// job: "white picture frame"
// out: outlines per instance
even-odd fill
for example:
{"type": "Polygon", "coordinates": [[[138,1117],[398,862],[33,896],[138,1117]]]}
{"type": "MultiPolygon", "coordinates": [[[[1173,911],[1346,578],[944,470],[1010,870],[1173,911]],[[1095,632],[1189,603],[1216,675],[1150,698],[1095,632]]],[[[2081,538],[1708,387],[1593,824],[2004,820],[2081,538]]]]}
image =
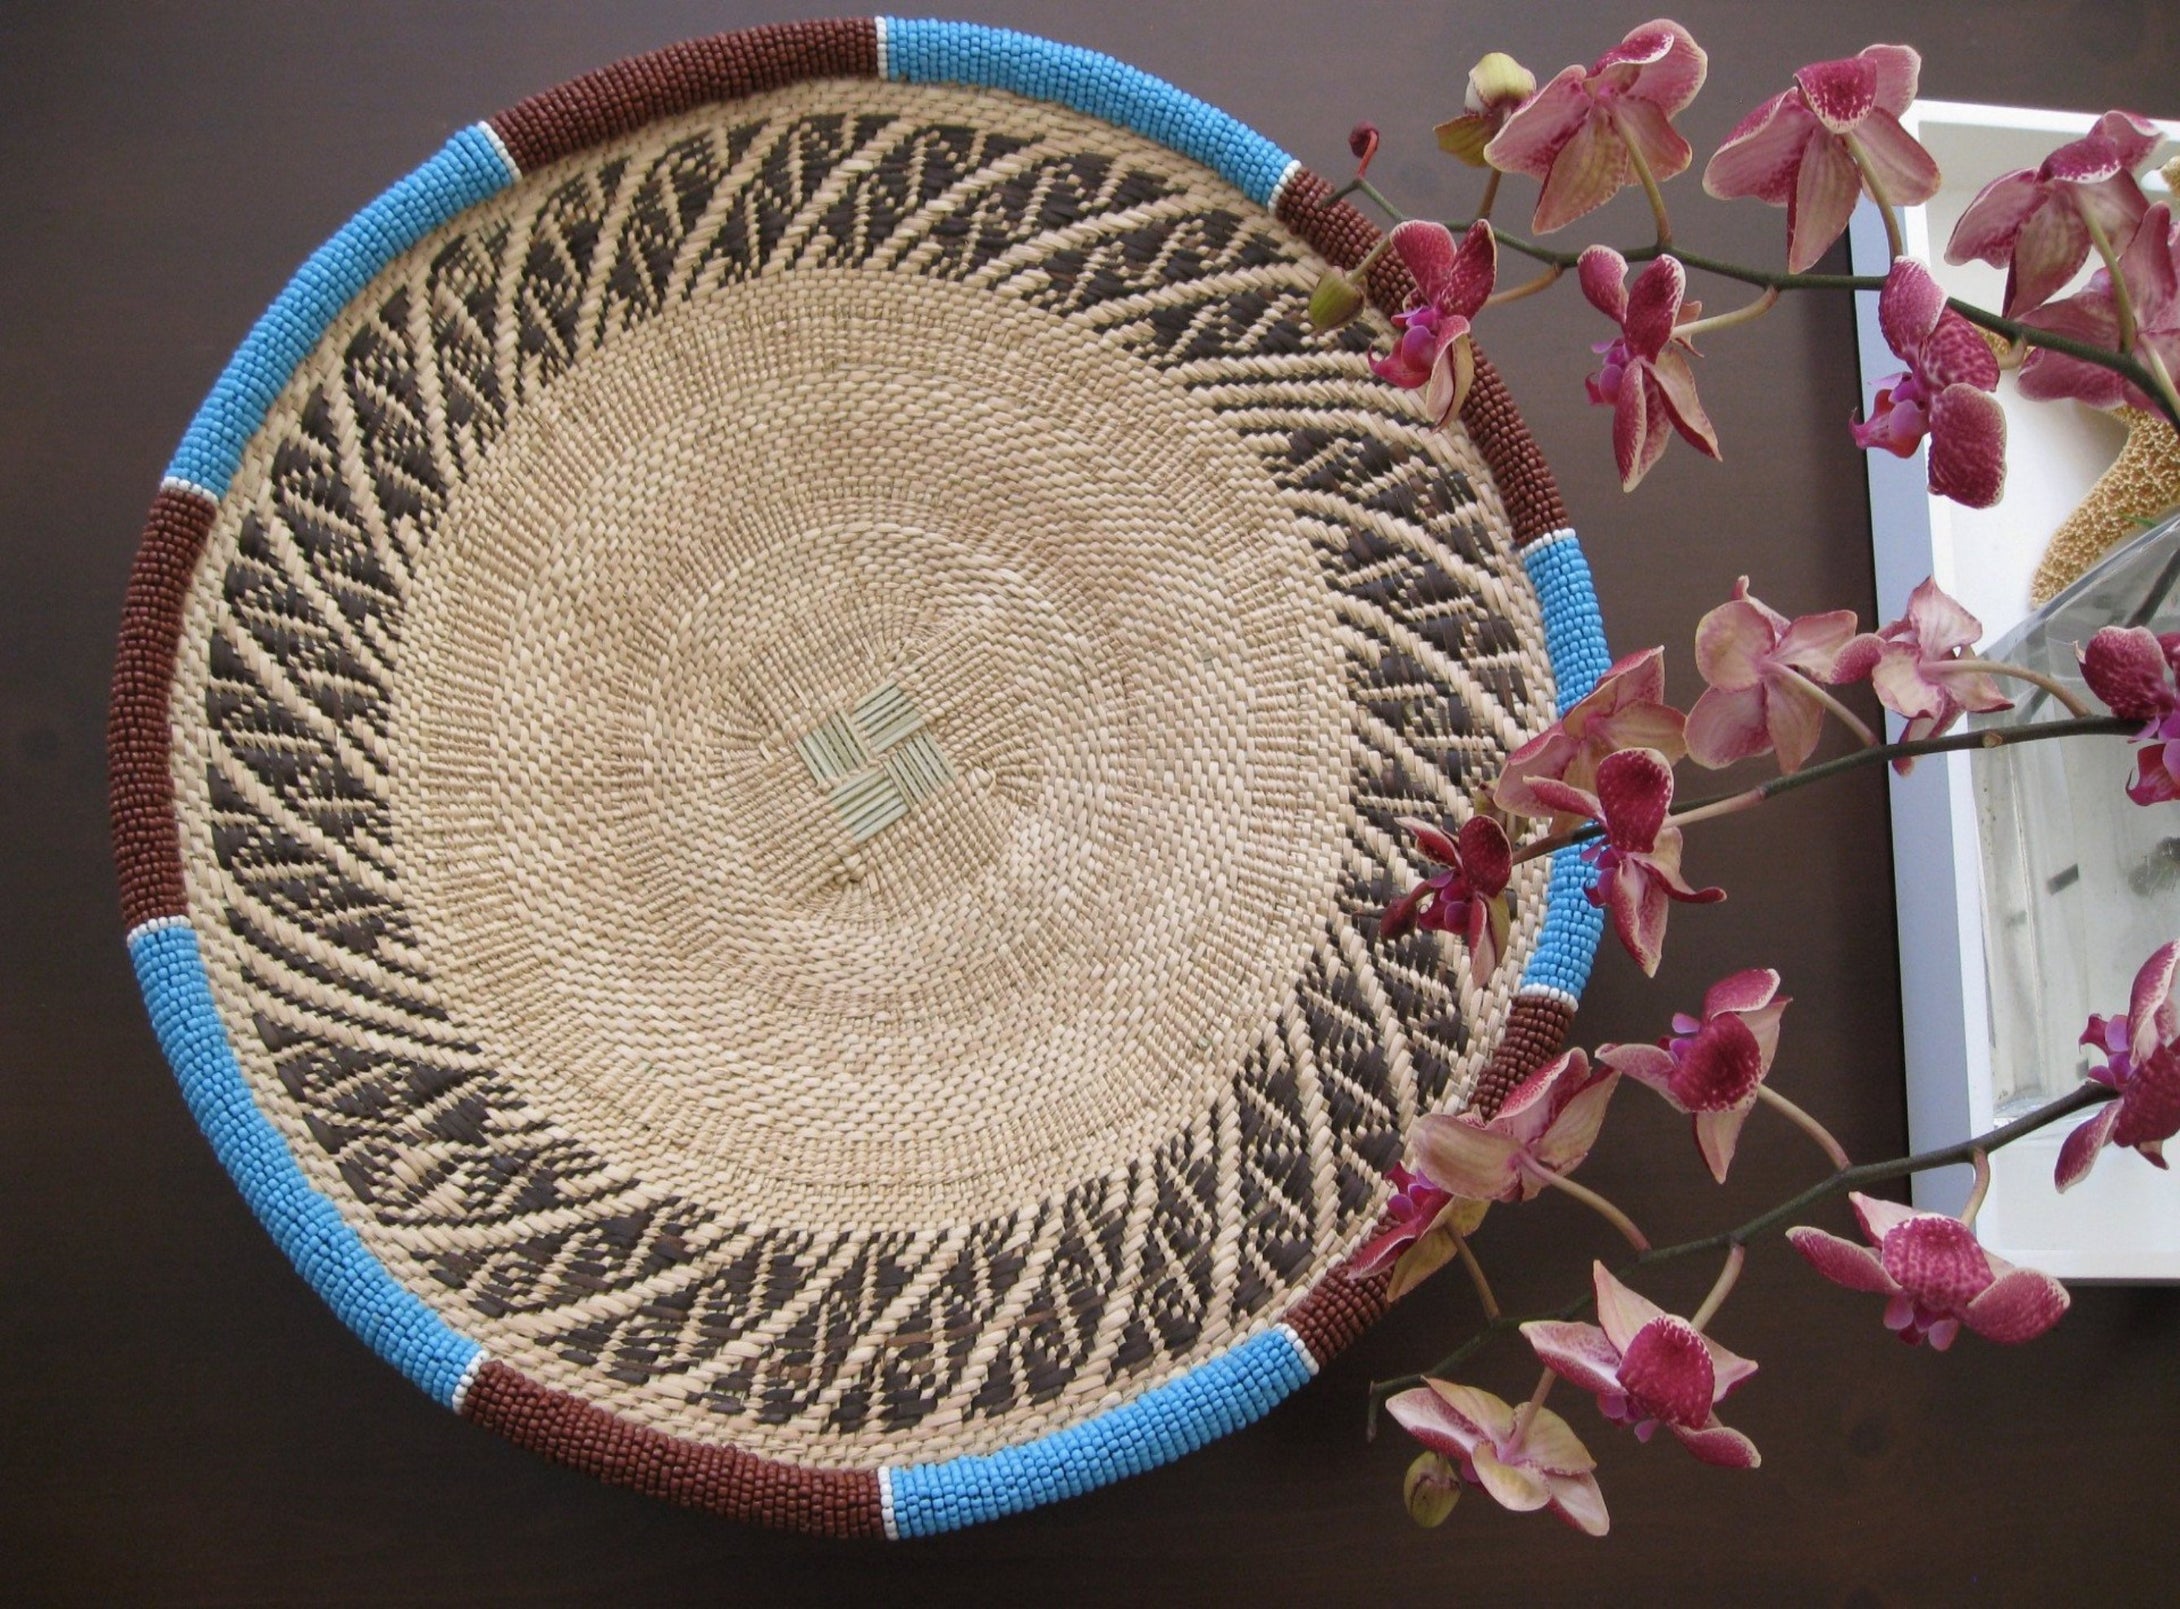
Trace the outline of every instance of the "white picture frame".
{"type": "MultiPolygon", "coordinates": [[[[1969,755],[1951,754],[1923,761],[1906,777],[1889,773],[1910,1147],[1919,1151],[1957,1142],[1994,1125],[1990,1018],[1984,955],[1981,863],[1969,755]]],[[[2029,615],[2029,579],[2051,535],[2117,453],[2123,433],[2117,422],[2080,405],[2030,403],[2016,395],[2010,374],[1999,391],[2010,422],[2007,493],[1993,510],[1970,510],[1929,494],[1924,459],[1866,453],[1879,621],[1900,617],[1912,587],[1929,575],[1981,619],[1989,644],[2029,615]]],[[[2062,1122],[1993,1156],[1993,1183],[1978,1221],[1979,1238],[1996,1255],[2069,1279],[2180,1281],[2180,1173],[2162,1173],[2132,1152],[2108,1153],[2086,1180],[2062,1197],[2051,1185],[2058,1147],[2073,1124],[2062,1122]]],[[[2036,167],[2051,150],[2091,129],[2092,115],[1926,100],[1912,106],[1903,122],[1937,158],[1945,184],[1929,203],[1902,211],[1903,245],[1952,294],[1995,309],[2003,298],[2004,272],[1981,263],[1947,264],[1943,249],[1962,210],[1986,182],[2010,170],[2036,167]]],[[[1869,409],[1879,383],[1903,368],[1878,331],[1874,291],[1855,294],[1863,405],[1869,409]]],[[[1866,201],[1849,228],[1853,270],[1882,276],[1890,262],[1882,222],[1866,201]]],[[[1965,1166],[1916,1176],[1913,1200],[1922,1209],[1956,1213],[1965,1202],[1971,1176],[1965,1166]]],[[[2180,123],[2165,122],[2161,162],[2180,144],[2180,123]]],[[[2144,180],[2153,200],[2170,198],[2153,171],[2144,180]]],[[[2112,1009],[2123,1009],[2128,979],[2115,979],[2112,1009]]]]}

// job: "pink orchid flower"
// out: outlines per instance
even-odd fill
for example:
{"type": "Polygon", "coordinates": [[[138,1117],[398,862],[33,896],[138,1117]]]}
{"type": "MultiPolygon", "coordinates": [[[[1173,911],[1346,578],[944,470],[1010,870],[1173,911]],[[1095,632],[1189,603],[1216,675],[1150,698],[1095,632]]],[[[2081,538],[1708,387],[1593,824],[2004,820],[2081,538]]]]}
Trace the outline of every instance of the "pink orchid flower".
{"type": "Polygon", "coordinates": [[[1593,689],[1556,722],[1510,754],[1492,792],[1499,807],[1519,815],[1552,817],[1555,829],[1581,819],[1556,809],[1539,798],[1531,783],[1542,778],[1585,791],[1594,790],[1598,764],[1611,753],[1628,748],[1651,748],[1675,761],[1685,752],[1683,714],[1664,702],[1663,648],[1652,648],[1619,659],[1605,672],[1593,689]]]}
{"type": "Polygon", "coordinates": [[[2080,270],[2093,247],[2093,228],[2122,253],[2134,236],[2149,203],[2136,177],[2162,139],[2156,125],[2130,112],[2108,111],[2088,135],[2055,149],[2039,167],[2006,173],[1985,186],[1960,216],[1946,249],[1946,261],[1959,265],[1975,259],[2008,270],[2003,312],[2013,318],[2045,304],[2080,270]]]}
{"type": "Polygon", "coordinates": [[[1742,1128],[1775,1058],[1781,1017],[1790,1000],[1779,996],[1780,974],[1770,969],[1748,969],[1718,981],[1706,994],[1700,1019],[1677,1013],[1673,1019],[1674,1036],[1655,1045],[1605,1045],[1596,1052],[1599,1062],[1655,1090],[1676,1109],[1691,1116],[1698,1147],[1717,1182],[1725,1182],[1742,1128]]]}
{"type": "Polygon", "coordinates": [[[1713,460],[1720,456],[1715,430],[1702,407],[1687,360],[1695,348],[1675,331],[1684,318],[1685,269],[1677,259],[1664,255],[1652,261],[1629,290],[1625,283],[1628,262],[1611,247],[1592,245],[1581,254],[1578,273],[1583,292],[1592,305],[1620,326],[1622,334],[1598,349],[1605,359],[1601,371],[1586,381],[1591,402],[1614,407],[1613,442],[1624,491],[1631,491],[1659,459],[1675,430],[1713,460]]]}
{"type": "MultiPolygon", "coordinates": [[[[2130,245],[2120,255],[2118,267],[2135,315],[2138,350],[2156,353],[2170,373],[2180,374],[2180,233],[2167,202],[2149,207],[2130,245]]],[[[2071,398],[2106,409],[2125,405],[2147,410],[2157,407],[2152,398],[2116,372],[2045,347],[2031,350],[2018,375],[2021,395],[2040,400],[2071,398]]],[[[2048,304],[2022,319],[2027,324],[2116,351],[2119,346],[2119,315],[2110,272],[2100,269],[2080,293],[2048,304]]]]}
{"type": "Polygon", "coordinates": [[[1496,240],[1488,221],[1479,221],[1466,231],[1458,245],[1443,224],[1410,219],[1392,229],[1389,242],[1418,287],[1406,310],[1392,317],[1399,335],[1388,355],[1370,359],[1374,374],[1399,388],[1423,390],[1423,404],[1435,424],[1442,427],[1460,411],[1474,377],[1474,357],[1471,320],[1491,294],[1496,278],[1496,240]]]}
{"type": "Polygon", "coordinates": [[[1413,1128],[1411,1142],[1420,1174],[1437,1186],[1463,1199],[1514,1202],[1532,1198],[1547,1187],[1546,1174],[1569,1174],[1585,1159],[1596,1140],[1619,1075],[1609,1069],[1593,1068],[1584,1052],[1576,1048],[1564,1053],[1517,1085],[1488,1120],[1471,1113],[1424,1115],[1413,1128]]]}
{"type": "Polygon", "coordinates": [[[1697,626],[1695,659],[1707,687],[1689,713],[1686,731],[1689,756],[1702,766],[1718,768],[1775,750],[1782,772],[1795,772],[1808,760],[1820,737],[1826,706],[1813,684],[1830,679],[1837,656],[1856,633],[1853,611],[1833,611],[1789,620],[1750,594],[1746,576],[1737,579],[1732,599],[1708,612],[1697,626]]]}
{"type": "Polygon", "coordinates": [[[1874,1199],[1855,1191],[1849,1198],[1869,1244],[1867,1248],[1806,1225],[1787,1230],[1788,1239],[1821,1275],[1848,1289],[1889,1296],[1884,1323],[1910,1345],[1926,1341],[1939,1352],[1951,1346],[1962,1324],[1991,1341],[2009,1344],[2025,1342],[2049,1330],[2071,1302],[2064,1286],[2044,1273],[2017,1267],[1981,1248],[1971,1229],[1956,1218],[1874,1199]]]}
{"type": "Polygon", "coordinates": [[[1486,162],[1503,171],[1524,174],[1543,181],[1532,222],[1536,233],[1553,232],[1598,207],[1637,179],[1631,152],[1638,153],[1656,181],[1684,172],[1693,153],[1669,120],[1691,102],[1705,80],[1708,58],[1682,26],[1662,18],[1638,27],[1588,69],[1570,65],[1516,110],[1482,151],[1486,162]]]}
{"type": "Polygon", "coordinates": [[[2084,679],[2092,692],[2118,716],[2147,723],[2137,737],[2137,774],[2125,791],[2135,803],[2147,805],[2180,799],[2180,687],[2175,687],[2175,675],[2180,673],[2180,633],[2159,635],[2141,627],[2104,627],[2097,632],[2080,655],[2084,679]]]}
{"type": "Polygon", "coordinates": [[[1467,945],[1471,976],[1480,988],[1490,981],[1503,954],[1511,921],[1504,894],[1512,873],[1512,850],[1504,829],[1489,816],[1475,815],[1465,822],[1453,837],[1421,821],[1403,818],[1401,823],[1427,858],[1445,868],[1421,881],[1388,904],[1377,929],[1381,940],[1392,940],[1416,928],[1458,935],[1467,945]]]}
{"type": "Polygon", "coordinates": [[[1536,94],[1536,76],[1503,52],[1489,52],[1468,73],[1463,114],[1435,126],[1434,131],[1439,147],[1473,167],[1486,167],[1485,149],[1517,109],[1536,94]]]}
{"type": "Polygon", "coordinates": [[[1647,1442],[1662,1423],[1701,1461],[1725,1467],[1756,1468],[1761,1459],[1749,1438],[1719,1422],[1714,1407],[1757,1370],[1757,1365],[1710,1340],[1683,1317],[1672,1316],[1620,1282],[1599,1262],[1592,1265],[1600,1325],[1537,1320],[1520,1326],[1541,1362],[1557,1375],[1596,1395],[1601,1413],[1616,1423],[1631,1426],[1639,1440],[1647,1442]]]}
{"type": "Polygon", "coordinates": [[[1996,504],[2004,488],[2006,427],[2004,411],[1994,396],[2000,373],[1995,355],[1973,325],[1948,307],[1946,295],[1922,264],[1903,257],[1894,262],[1879,297],[1879,322],[1890,348],[1909,368],[1881,383],[1868,422],[1849,425],[1857,448],[1880,448],[1910,458],[1927,435],[1930,440],[1928,483],[1931,491],[1973,508],[1996,504]]]}
{"type": "MultiPolygon", "coordinates": [[[[1875,633],[1864,633],[1848,641],[1835,662],[1832,680],[1851,683],[1867,677],[1883,705],[1905,718],[1904,740],[1917,741],[1945,732],[1965,711],[1988,712],[2012,707],[1989,674],[1979,671],[1948,672],[1947,664],[1961,659],[1982,634],[1981,622],[1928,578],[1911,593],[1906,614],[1875,633]]],[[[1904,775],[1914,764],[1912,758],[1894,761],[1895,768],[1904,775]]]]}
{"type": "Polygon", "coordinates": [[[1515,1409],[1490,1392],[1432,1379],[1426,1385],[1396,1394],[1385,1402],[1389,1414],[1419,1441],[1457,1464],[1463,1481],[1483,1488],[1500,1505],[1522,1513],[1546,1507],[1577,1529],[1595,1537],[1606,1534],[1610,1520],[1594,1473],[1595,1461],[1563,1418],[1543,1407],[1532,1410],[1526,1426],[1515,1409]]]}
{"type": "Polygon", "coordinates": [[[1788,267],[1797,274],[1811,268],[1842,234],[1868,178],[1876,199],[1895,206],[1927,202],[1937,191],[1941,174],[1933,158],[1904,128],[1899,120],[1917,94],[1921,56],[1911,47],[1879,44],[1851,58],[1805,66],[1795,76],[1794,86],[1758,106],[1731,131],[1705,169],[1703,188],[1719,200],[1749,197],[1788,208],[1788,267]]]}
{"type": "Polygon", "coordinates": [[[2175,974],[2180,971],[2180,941],[2163,946],[2148,958],[2134,980],[2126,1018],[2091,1016],[2080,1042],[2105,1052],[2105,1064],[2090,1070],[2089,1077],[2119,1092],[2118,1096],[2072,1132],[2062,1146],[2054,1179],[2061,1192],[2080,1182],[2108,1143],[2131,1148],[2158,1167],[2166,1168],[2162,1143],[2180,1130],[2180,1007],[2174,996],[2175,974]]]}
{"type": "Polygon", "coordinates": [[[1452,1235],[1435,1233],[1443,1228],[1467,1237],[1480,1226],[1489,1202],[1459,1197],[1398,1163],[1387,1175],[1395,1187],[1376,1234],[1356,1252],[1344,1270],[1349,1281],[1360,1281],[1389,1270],[1386,1299],[1395,1300],[1420,1283],[1458,1253],[1452,1235]]]}
{"type": "Polygon", "coordinates": [[[1603,841],[1582,852],[1597,868],[1599,878],[1586,894],[1591,904],[1609,910],[1617,936],[1647,974],[1654,975],[1661,956],[1670,901],[1711,904],[1727,897],[1722,888],[1695,889],[1681,875],[1682,829],[1667,824],[1674,787],[1672,769],[1662,753],[1648,749],[1625,749],[1612,754],[1599,764],[1594,795],[1542,777],[1531,781],[1532,790],[1547,804],[1604,825],[1603,841]]]}

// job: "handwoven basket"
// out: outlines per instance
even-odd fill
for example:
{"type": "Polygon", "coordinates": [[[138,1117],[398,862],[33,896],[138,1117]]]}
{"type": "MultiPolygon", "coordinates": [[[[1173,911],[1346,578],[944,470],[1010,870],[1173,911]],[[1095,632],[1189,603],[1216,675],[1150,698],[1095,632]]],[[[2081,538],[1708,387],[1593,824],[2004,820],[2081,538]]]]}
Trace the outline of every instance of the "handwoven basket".
{"type": "MultiPolygon", "coordinates": [[[[1396,818],[1459,819],[1506,752],[1592,683],[1606,661],[1585,567],[1546,471],[1488,363],[1457,428],[1438,431],[1366,366],[1382,317],[1316,337],[1303,308],[1325,263],[1353,264],[1376,236],[1325,182],[1231,118],[1087,51],[962,24],[881,20],[763,27],[624,61],[464,130],[321,248],[249,334],[188,430],[154,504],[129,591],[112,707],[112,803],[130,949],[159,1039],[213,1148],[296,1267],[359,1335],[443,1404],[551,1456],[680,1502],[832,1534],[925,1535],[1071,1494],[1163,1462],[1264,1414],[1383,1308],[1382,1282],[1345,1278],[1417,1113],[1491,1102],[1558,1047],[1599,932],[1574,855],[1521,869],[1509,953],[1486,988],[1434,934],[1381,942],[1375,914],[1420,874],[1396,818]]],[[[1371,281],[1380,309],[1410,290],[1390,258],[1371,281]]]]}

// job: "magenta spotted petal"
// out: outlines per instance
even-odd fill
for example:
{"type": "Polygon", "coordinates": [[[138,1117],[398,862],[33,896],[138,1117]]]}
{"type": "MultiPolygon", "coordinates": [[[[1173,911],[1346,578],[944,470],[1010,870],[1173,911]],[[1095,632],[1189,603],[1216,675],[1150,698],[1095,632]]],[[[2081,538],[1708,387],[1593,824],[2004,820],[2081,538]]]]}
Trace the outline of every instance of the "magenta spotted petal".
{"type": "Polygon", "coordinates": [[[2017,170],[1990,181],[1961,214],[1946,249],[1946,260],[1957,265],[1976,259],[2008,271],[2003,311],[2011,318],[2038,308],[2059,292],[2086,262],[2093,247],[2092,227],[2102,232],[2114,252],[2123,252],[2132,241],[2149,204],[2136,177],[2161,141],[2155,124],[2128,112],[2110,111],[2101,118],[2089,134],[2052,152],[2038,168],[2017,170]]]}
{"type": "Polygon", "coordinates": [[[1424,407],[1436,425],[1445,426],[1461,409],[1475,373],[1470,321],[1490,296],[1496,277],[1496,241],[1489,222],[1475,223],[1457,243],[1443,224],[1410,219],[1393,228],[1388,241],[1418,287],[1408,307],[1392,318],[1398,336],[1388,354],[1370,359],[1374,374],[1399,388],[1422,391],[1424,407]]]}
{"type": "Polygon", "coordinates": [[[1570,65],[1515,110],[1483,150],[1484,161],[1503,171],[1524,174],[1543,182],[1531,223],[1536,233],[1549,233],[1595,209],[1636,180],[1631,147],[1661,182],[1687,169],[1693,151],[1669,120],[1691,102],[1707,75],[1707,56],[1679,24],[1660,19],[1638,27],[1587,69],[1570,65]]]}
{"type": "Polygon", "coordinates": [[[1592,1265],[1600,1324],[1534,1320],[1521,1328],[1542,1364],[1568,1381],[1594,1394],[1605,1417],[1630,1428],[1645,1442],[1662,1423],[1700,1460],[1729,1467],[1756,1468],[1761,1460],[1752,1441],[1718,1421],[1714,1407],[1756,1371],[1757,1365],[1714,1343],[1683,1318],[1667,1313],[1617,1280],[1600,1262],[1592,1265]]]}
{"type": "Polygon", "coordinates": [[[2117,1091],[2118,1097],[2073,1131],[2061,1147],[2054,1184],[2062,1192],[2081,1182],[2107,1144],[2133,1149],[2157,1167],[2167,1167],[2162,1145],[2180,1131],[2180,1001],[2175,994],[2175,979],[2180,976],[2180,940],[2158,948],[2144,963],[2133,982],[2128,1013],[2124,1020],[2092,1016],[2081,1042],[2105,1053],[2104,1065],[2091,1069],[2091,1077],[2117,1091]]]}
{"type": "MultiPolygon", "coordinates": [[[[1874,633],[1859,634],[1844,646],[1835,660],[1831,680],[1842,683],[1868,679],[1881,702],[1905,721],[1904,739],[1913,742],[1945,732],[1966,711],[1986,712],[2010,708],[2012,703],[1985,671],[1948,668],[1965,657],[1982,634],[1981,621],[1928,578],[1912,591],[1905,614],[1874,633]]],[[[1894,762],[1903,773],[1912,767],[1912,759],[1894,762]]]]}
{"type": "Polygon", "coordinates": [[[1595,788],[1597,768],[1608,755],[1623,749],[1645,748],[1657,751],[1670,763],[1685,753],[1683,714],[1664,702],[1663,648],[1650,648],[1616,660],[1592,689],[1557,721],[1509,755],[1493,790],[1498,806],[1515,814],[1550,817],[1556,829],[1584,818],[1545,802],[1532,785],[1539,780],[1561,784],[1587,794],[1595,788]]]}
{"type": "Polygon", "coordinates": [[[1709,611],[1698,625],[1695,646],[1696,662],[1708,688],[1690,711],[1686,730],[1690,759],[1713,769],[1773,751],[1783,772],[1797,771],[1815,751],[1826,709],[1813,684],[1831,679],[1838,655],[1855,634],[1856,616],[1850,611],[1833,611],[1789,620],[1750,594],[1746,576],[1737,580],[1732,600],[1709,611]]]}
{"type": "Polygon", "coordinates": [[[1702,1019],[1675,1016],[1676,1035],[1657,1045],[1604,1045],[1597,1051],[1598,1062],[1653,1089],[1677,1109],[1690,1115],[1699,1149],[1717,1181],[1724,1182],[1737,1146],[1738,1137],[1776,1054],[1781,1016],[1790,1000],[1778,994],[1779,974],[1769,969],[1749,969],[1719,981],[1705,996],[1702,1019]]]}
{"type": "Polygon", "coordinates": [[[1472,816],[1452,837],[1425,822],[1404,818],[1401,823],[1422,853],[1445,869],[1427,876],[1387,905],[1379,924],[1379,939],[1390,941],[1416,929],[1441,932],[1461,938],[1467,946],[1471,975],[1480,988],[1487,985],[1495,974],[1510,930],[1510,916],[1504,893],[1512,873],[1512,850],[1503,828],[1489,816],[1472,816]]]}
{"type": "Polygon", "coordinates": [[[1580,285],[1593,306],[1620,325],[1620,337],[1603,348],[1606,366],[1586,383],[1592,402],[1614,407],[1613,442],[1623,490],[1632,491],[1659,459],[1675,432],[1713,460],[1720,456],[1716,431],[1702,407],[1688,361],[1695,348],[1675,331],[1683,318],[1686,270],[1670,255],[1652,260],[1630,290],[1625,286],[1626,260],[1608,246],[1592,245],[1579,259],[1580,285]]]}
{"type": "Polygon", "coordinates": [[[1788,1229],[1790,1243],[1826,1278],[1849,1289],[1888,1297],[1884,1323],[1906,1342],[1948,1349],[1963,1324],[1985,1338],[2007,1344],[2022,1343],[2044,1333],[2066,1312],[2070,1298],[2061,1283],[2040,1272],[2019,1268],[1983,1249],[1960,1220],[1852,1193],[1849,1198],[1869,1244],[1863,1247],[1810,1226],[1788,1229]]]}
{"type": "MultiPolygon", "coordinates": [[[[2136,313],[2138,345],[2157,354],[2170,374],[2180,375],[2180,234],[2169,204],[2161,201],[2146,211],[2130,245],[2119,257],[2119,272],[2136,313]]],[[[2031,350],[2018,375],[2021,395],[2041,400],[2072,398],[2101,409],[2128,406],[2151,410],[2156,401],[2116,372],[2045,347],[2031,350]]],[[[2048,304],[2023,318],[2024,323],[2112,350],[2119,348],[2119,313],[2109,271],[2100,269],[2079,293],[2048,304]]]]}
{"type": "Polygon", "coordinates": [[[1994,395],[2000,374],[1995,356],[1974,327],[1947,306],[1945,294],[1921,263],[1905,257],[1895,261],[1879,299],[1880,326],[1892,350],[1909,368],[1880,387],[1868,420],[1850,425],[1857,446],[1910,457],[1927,437],[1930,444],[1928,480],[1931,491],[1971,507],[1990,507],[2004,492],[2006,417],[1994,395]]]}
{"type": "Polygon", "coordinates": [[[1388,1398],[1385,1406],[1393,1419],[1425,1446],[1455,1462],[1464,1481],[1484,1489],[1496,1502],[1519,1513],[1548,1508],[1576,1529],[1597,1537],[1606,1534],[1610,1521],[1594,1473],[1595,1461],[1562,1417],[1543,1407],[1535,1410],[1524,1428],[1515,1409],[1491,1393],[1436,1379],[1388,1398]]]}
{"type": "Polygon", "coordinates": [[[1911,47],[1877,44],[1848,59],[1818,63],[1799,70],[1793,86],[1759,105],[1733,129],[1704,170],[1704,190],[1720,199],[1749,197],[1788,208],[1788,269],[1798,273],[1810,269],[1844,231],[1858,198],[1872,182],[1884,201],[1896,206],[1919,204],[1936,194],[1940,176],[1936,163],[1899,121],[1917,93],[1921,57],[1911,47]]]}
{"type": "Polygon", "coordinates": [[[1609,1068],[1593,1067],[1583,1050],[1574,1048],[1536,1071],[1510,1092],[1488,1120],[1472,1112],[1424,1115],[1410,1134],[1419,1173],[1439,1187],[1463,1199],[1517,1201],[1532,1198],[1547,1186],[1546,1174],[1569,1174],[1585,1159],[1596,1140],[1619,1075],[1609,1068]]]}

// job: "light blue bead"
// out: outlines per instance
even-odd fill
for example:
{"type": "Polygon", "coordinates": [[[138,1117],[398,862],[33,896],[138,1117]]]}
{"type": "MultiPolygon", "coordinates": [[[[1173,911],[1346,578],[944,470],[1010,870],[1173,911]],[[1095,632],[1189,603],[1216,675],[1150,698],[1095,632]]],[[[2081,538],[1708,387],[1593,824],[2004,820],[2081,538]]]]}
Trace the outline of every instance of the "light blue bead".
{"type": "MultiPolygon", "coordinates": [[[[1542,609],[1547,648],[1556,683],[1556,707],[1561,716],[1595,686],[1611,663],[1588,566],[1572,533],[1525,549],[1524,562],[1542,609]]],[[[1578,996],[1586,983],[1604,927],[1604,914],[1585,897],[1597,874],[1574,846],[1554,855],[1544,927],[1522,980],[1525,985],[1543,985],[1578,996]]]]}
{"type": "Polygon", "coordinates": [[[255,1105],[217,1012],[193,929],[179,924],[140,930],[130,943],[131,957],[154,1029],[196,1120],[245,1199],[297,1270],[345,1323],[390,1363],[445,1406],[451,1406],[462,1376],[481,1349],[449,1328],[435,1312],[393,1280],[326,1198],[310,1187],[277,1131],[255,1105]]]}
{"type": "Polygon", "coordinates": [[[1172,1381],[1096,1417],[1022,1445],[991,1454],[894,1469],[890,1476],[896,1530],[902,1537],[930,1535],[1018,1512],[1157,1467],[1256,1420],[1310,1378],[1310,1366],[1286,1332],[1276,1329],[1261,1333],[1172,1381]]]}
{"type": "Polygon", "coordinates": [[[167,477],[187,481],[217,498],[225,494],[246,447],[289,378],[336,316],[387,264],[442,224],[512,183],[515,176],[481,124],[458,132],[438,153],[361,210],[307,260],[251,330],[200,407],[167,469],[167,477]]]}
{"type": "Polygon", "coordinates": [[[1011,31],[966,23],[884,18],[887,76],[900,82],[961,84],[995,88],[1063,105],[1151,138],[1215,171],[1257,203],[1266,205],[1293,158],[1239,121],[1159,79],[1096,52],[1011,31]]]}

